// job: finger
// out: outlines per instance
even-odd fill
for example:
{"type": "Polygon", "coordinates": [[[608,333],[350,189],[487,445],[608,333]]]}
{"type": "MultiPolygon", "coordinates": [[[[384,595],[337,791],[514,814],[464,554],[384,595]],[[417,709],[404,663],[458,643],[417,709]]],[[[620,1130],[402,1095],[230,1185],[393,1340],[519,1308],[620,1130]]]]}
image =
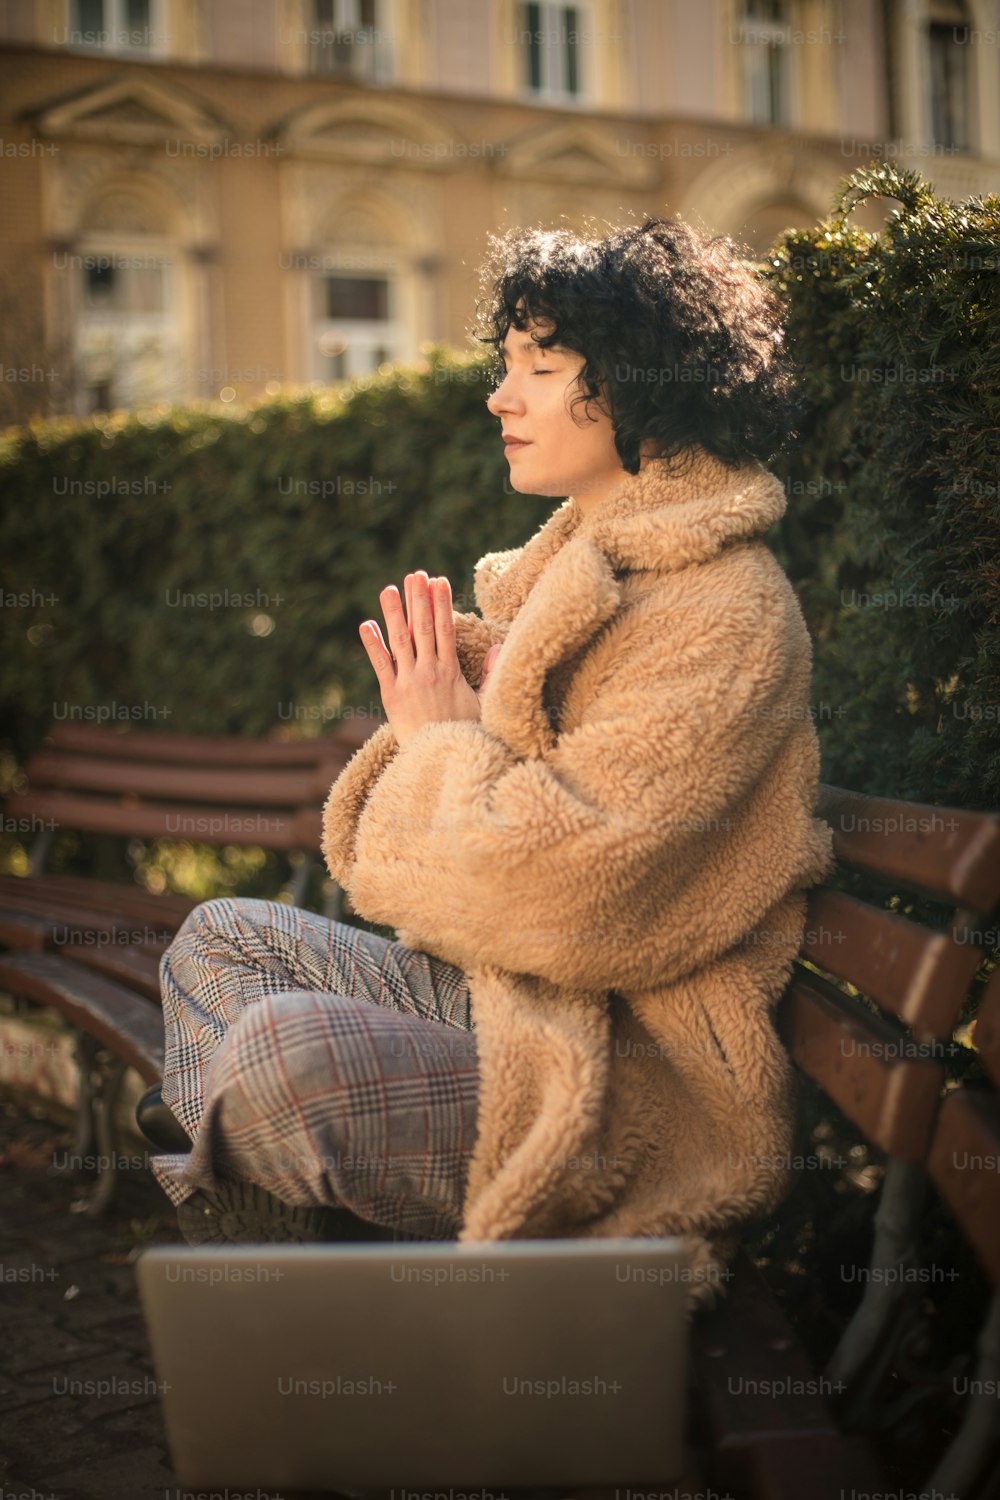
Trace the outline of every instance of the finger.
{"type": "Polygon", "coordinates": [[[417,570],[412,579],[411,592],[412,611],[410,619],[411,632],[418,658],[431,654],[436,654],[436,645],[434,616],[428,584],[428,576],[424,570],[417,570]]]}
{"type": "MultiPolygon", "coordinates": [[[[413,606],[413,581],[415,577],[415,573],[408,573],[404,579],[406,614],[410,629],[411,639],[415,641],[413,623],[414,619],[413,606]]],[[[431,608],[433,614],[433,596],[431,596],[431,608]]],[[[429,579],[429,585],[433,585],[433,579],[429,579]]]]}
{"type": "Polygon", "coordinates": [[[394,678],[395,670],[391,654],[385,644],[378,624],[373,619],[362,623],[359,629],[361,639],[376,673],[381,681],[386,675],[390,679],[394,678]]]}
{"type": "Polygon", "coordinates": [[[405,616],[398,589],[395,585],[388,585],[379,595],[386,624],[386,637],[395,659],[397,668],[407,669],[414,664],[414,650],[409,626],[405,616]]]}
{"type": "Polygon", "coordinates": [[[456,656],[454,619],[450,581],[442,575],[434,580],[435,607],[434,612],[434,624],[438,655],[443,660],[456,656]]]}

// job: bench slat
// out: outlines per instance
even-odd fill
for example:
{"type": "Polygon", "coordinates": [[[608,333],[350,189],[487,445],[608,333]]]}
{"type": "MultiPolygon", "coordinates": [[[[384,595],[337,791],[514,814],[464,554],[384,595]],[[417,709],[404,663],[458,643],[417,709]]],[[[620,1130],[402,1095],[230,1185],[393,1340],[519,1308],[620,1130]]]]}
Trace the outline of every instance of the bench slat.
{"type": "Polygon", "coordinates": [[[943,1038],[950,1036],[982,955],[973,945],[957,943],[949,932],[935,932],[898,914],[872,906],[844,892],[821,887],[810,893],[802,954],[830,974],[846,980],[910,1025],[943,1038]]]}
{"type": "Polygon", "coordinates": [[[779,1031],[795,1063],[814,1080],[875,1145],[907,1162],[923,1162],[927,1150],[944,1077],[943,1067],[921,1053],[917,1044],[896,1032],[884,1020],[866,1014],[826,980],[799,966],[780,1007],[779,1031]]]}
{"type": "Polygon", "coordinates": [[[691,1333],[691,1359],[700,1409],[712,1450],[712,1477],[717,1487],[764,1500],[796,1500],[805,1493],[820,1500],[842,1500],[842,1494],[881,1488],[866,1442],[841,1437],[826,1402],[839,1394],[816,1373],[760,1270],[742,1253],[736,1258],[723,1300],[694,1320],[691,1333]],[[816,1454],[825,1455],[822,1475],[817,1469],[816,1454]]]}
{"type": "Polygon", "coordinates": [[[883,1496],[888,1500],[892,1492],[887,1489],[885,1477],[866,1440],[858,1436],[832,1436],[821,1433],[789,1436],[780,1441],[759,1445],[748,1454],[747,1471],[733,1478],[733,1490],[737,1494],[736,1485],[749,1479],[747,1491],[756,1500],[798,1500],[806,1495],[811,1500],[846,1500],[850,1497],[883,1496]]]}
{"type": "Polygon", "coordinates": [[[60,754],[42,750],[30,758],[26,770],[31,790],[37,794],[47,788],[101,792],[122,800],[132,794],[159,802],[172,801],[246,807],[297,807],[315,796],[316,768],[289,769],[183,766],[149,762],[128,763],[117,759],[60,754]]]}
{"type": "Polygon", "coordinates": [[[338,720],[335,732],[311,740],[265,740],[232,736],[206,736],[178,735],[130,729],[126,731],[86,724],[58,724],[47,737],[57,749],[121,758],[132,761],[153,760],[215,766],[316,766],[329,760],[334,762],[357,749],[383,720],[358,716],[338,720]]]}
{"type": "Polygon", "coordinates": [[[692,1363],[714,1441],[734,1450],[749,1447],[764,1438],[796,1431],[835,1434],[837,1429],[821,1393],[819,1380],[759,1269],[742,1252],[733,1262],[720,1304],[699,1316],[692,1328],[692,1363]],[[788,1404],[775,1400],[772,1392],[778,1382],[791,1383],[796,1387],[788,1404]]]}
{"type": "Polygon", "coordinates": [[[928,1163],[929,1172],[944,1199],[948,1202],[993,1284],[1000,1288],[1000,1100],[994,1094],[959,1088],[949,1092],[943,1101],[928,1163]]]}
{"type": "Polygon", "coordinates": [[[318,807],[293,813],[262,809],[248,811],[216,809],[178,804],[130,803],[58,792],[20,794],[8,800],[10,816],[52,819],[57,826],[83,831],[110,833],[125,837],[184,839],[197,842],[246,846],[256,845],[275,850],[318,849],[322,810],[318,807]]]}
{"type": "Polygon", "coordinates": [[[47,939],[57,947],[116,941],[123,946],[161,949],[171,941],[175,929],[172,921],[160,919],[154,927],[148,920],[95,906],[86,907],[65,901],[58,902],[26,892],[17,903],[9,903],[8,909],[47,920],[47,939]]]}
{"type": "Polygon", "coordinates": [[[130,917],[144,917],[157,922],[167,919],[166,925],[179,924],[196,903],[191,898],[170,893],[156,895],[139,886],[63,874],[43,874],[29,877],[0,875],[0,902],[13,908],[29,897],[33,900],[46,899],[84,907],[112,908],[130,917]]]}
{"type": "Polygon", "coordinates": [[[873,797],[821,784],[816,807],[817,814],[830,825],[834,836],[834,849],[837,859],[899,882],[904,889],[921,891],[945,902],[959,905],[982,915],[991,915],[1000,900],[1000,819],[994,815],[873,797]]]}
{"type": "Polygon", "coordinates": [[[46,947],[50,925],[47,919],[35,912],[22,911],[12,908],[0,907],[0,945],[20,950],[42,950],[46,947]]]}
{"type": "MultiPolygon", "coordinates": [[[[8,910],[0,907],[0,945],[18,951],[69,951],[75,961],[88,964],[116,977],[123,977],[134,960],[135,972],[145,972],[145,961],[158,967],[159,957],[168,943],[115,943],[113,929],[109,935],[90,926],[73,928],[68,945],[64,940],[66,924],[55,922],[51,918],[25,911],[8,910]]],[[[158,999],[158,987],[144,991],[158,999]]]]}
{"type": "Polygon", "coordinates": [[[55,1006],[71,1023],[97,1038],[138,1071],[146,1082],[157,1082],[162,1075],[164,1055],[163,1019],[159,1009],[123,987],[56,954],[25,952],[13,954],[0,953],[0,986],[15,993],[26,995],[42,1004],[55,1006]]]}
{"type": "Polygon", "coordinates": [[[73,962],[94,970],[124,985],[157,1005],[162,1001],[159,979],[159,956],[147,949],[126,949],[106,947],[75,948],[72,953],[73,962]]]}

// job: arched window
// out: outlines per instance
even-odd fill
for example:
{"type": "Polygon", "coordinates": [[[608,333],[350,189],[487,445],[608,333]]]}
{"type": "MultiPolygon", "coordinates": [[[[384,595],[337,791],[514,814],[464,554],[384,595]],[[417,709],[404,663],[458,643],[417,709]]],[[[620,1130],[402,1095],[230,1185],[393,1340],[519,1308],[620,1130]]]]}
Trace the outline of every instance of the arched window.
{"type": "Polygon", "coordinates": [[[329,268],[322,271],[315,284],[316,309],[314,327],[317,378],[333,382],[368,373],[399,356],[395,277],[388,261],[377,267],[357,264],[357,259],[348,252],[328,258],[329,268]]]}
{"type": "Polygon", "coordinates": [[[407,357],[412,341],[406,338],[410,278],[404,261],[371,215],[360,210],[338,213],[327,225],[320,254],[310,258],[310,379],[337,382],[373,372],[382,364],[407,357]]]}
{"type": "Polygon", "coordinates": [[[118,407],[132,407],[184,396],[183,373],[180,368],[179,305],[175,256],[166,226],[149,204],[130,193],[111,191],[89,206],[72,249],[56,252],[56,269],[69,276],[69,302],[73,318],[73,378],[76,408],[81,413],[118,407]]]}

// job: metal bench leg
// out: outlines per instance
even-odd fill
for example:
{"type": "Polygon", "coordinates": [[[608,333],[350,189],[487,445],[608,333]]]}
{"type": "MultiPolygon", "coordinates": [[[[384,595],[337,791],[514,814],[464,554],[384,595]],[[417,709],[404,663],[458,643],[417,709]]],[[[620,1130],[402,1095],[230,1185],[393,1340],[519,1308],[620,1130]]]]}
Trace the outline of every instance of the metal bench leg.
{"type": "Polygon", "coordinates": [[[969,1377],[970,1390],[961,1427],[934,1473],[924,1486],[926,1493],[959,1496],[966,1500],[995,1493],[988,1485],[989,1470],[1000,1458],[1000,1424],[997,1419],[997,1393],[1000,1388],[1000,1293],[995,1293],[978,1342],[978,1361],[974,1376],[969,1377]]]}
{"type": "Polygon", "coordinates": [[[310,879],[318,861],[316,856],[311,853],[303,857],[296,870],[293,879],[291,892],[292,904],[297,907],[301,906],[307,892],[310,879]]]}
{"type": "Polygon", "coordinates": [[[76,1131],[72,1147],[72,1155],[78,1162],[93,1154],[96,1143],[96,1132],[93,1079],[96,1067],[97,1042],[84,1032],[76,1032],[73,1054],[77,1072],[78,1095],[76,1113],[76,1131]]]}
{"type": "MultiPolygon", "coordinates": [[[[307,892],[310,879],[316,868],[325,869],[317,855],[309,854],[300,864],[295,874],[291,892],[293,905],[301,906],[307,892]]],[[[342,920],[342,906],[343,892],[339,884],[334,883],[333,891],[324,901],[322,915],[328,919],[337,921],[342,920]]]]}
{"type": "Polygon", "coordinates": [[[119,1152],[115,1116],[127,1067],[123,1060],[114,1056],[92,1036],[78,1032],[74,1049],[78,1078],[78,1096],[76,1130],[70,1161],[80,1165],[89,1158],[97,1161],[98,1181],[81,1204],[80,1210],[92,1215],[102,1214],[110,1207],[115,1191],[119,1152]]]}
{"type": "MultiPolygon", "coordinates": [[[[883,1426],[889,1414],[880,1394],[885,1376],[897,1360],[904,1361],[925,1342],[925,1322],[914,1290],[917,1285],[917,1234],[926,1183],[921,1167],[893,1159],[887,1165],[878,1211],[875,1217],[875,1237],[871,1260],[872,1275],[862,1298],[824,1372],[835,1388],[846,1388],[846,1394],[839,1407],[843,1424],[853,1431],[883,1426]]],[[[898,1419],[900,1413],[894,1406],[892,1420],[898,1419]]],[[[913,1399],[920,1399],[924,1392],[917,1391],[913,1399]]]]}
{"type": "Polygon", "coordinates": [[[113,1200],[118,1178],[119,1142],[116,1121],[116,1113],[128,1064],[118,1058],[108,1058],[106,1053],[99,1065],[99,1097],[96,1102],[95,1114],[98,1150],[98,1182],[87,1198],[86,1211],[92,1217],[106,1212],[113,1200]]]}
{"type": "Polygon", "coordinates": [[[329,921],[343,921],[343,890],[341,886],[335,883],[332,891],[327,897],[324,903],[323,914],[329,921]]]}
{"type": "Polygon", "coordinates": [[[29,874],[32,878],[42,874],[54,839],[54,823],[53,826],[39,832],[32,844],[29,854],[29,874]]]}

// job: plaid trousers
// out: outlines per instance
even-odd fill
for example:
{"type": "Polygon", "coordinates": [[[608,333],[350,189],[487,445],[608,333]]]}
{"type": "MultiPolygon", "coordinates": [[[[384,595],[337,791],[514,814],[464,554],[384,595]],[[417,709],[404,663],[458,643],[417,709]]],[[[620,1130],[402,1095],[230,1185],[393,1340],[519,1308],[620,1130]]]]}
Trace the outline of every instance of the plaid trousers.
{"type": "Polygon", "coordinates": [[[204,902],[188,916],[160,963],[166,1047],[162,1099],[195,1139],[191,1156],[156,1156],[150,1162],[155,1178],[174,1203],[232,1177],[255,1182],[290,1204],[344,1206],[362,1219],[431,1240],[457,1237],[466,1178],[475,1140],[478,1081],[476,1045],[465,976],[456,966],[383,937],[279,903],[238,898],[204,902]]]}

